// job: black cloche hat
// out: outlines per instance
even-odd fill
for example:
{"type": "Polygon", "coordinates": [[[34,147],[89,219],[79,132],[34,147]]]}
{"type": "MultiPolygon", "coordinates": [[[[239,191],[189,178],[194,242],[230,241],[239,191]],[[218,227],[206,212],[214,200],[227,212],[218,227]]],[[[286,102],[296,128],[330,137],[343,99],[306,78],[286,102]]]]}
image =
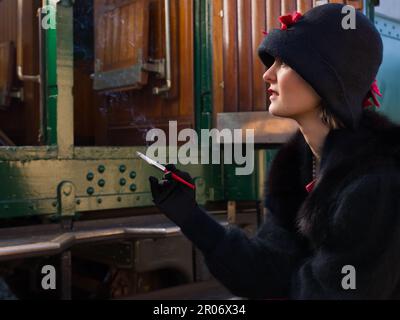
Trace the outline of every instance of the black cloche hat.
{"type": "Polygon", "coordinates": [[[354,129],[358,127],[363,107],[369,98],[374,98],[374,102],[377,103],[375,93],[379,93],[375,80],[377,74],[383,58],[383,45],[381,37],[374,25],[363,13],[356,11],[355,29],[344,28],[342,23],[349,12],[343,10],[344,4],[326,4],[314,8],[307,12],[304,16],[299,13],[280,17],[282,25],[281,29],[274,29],[265,37],[258,50],[259,55],[265,66],[270,67],[274,62],[275,58],[280,58],[308,82],[321,97],[330,111],[343,122],[346,127],[354,129]]]}

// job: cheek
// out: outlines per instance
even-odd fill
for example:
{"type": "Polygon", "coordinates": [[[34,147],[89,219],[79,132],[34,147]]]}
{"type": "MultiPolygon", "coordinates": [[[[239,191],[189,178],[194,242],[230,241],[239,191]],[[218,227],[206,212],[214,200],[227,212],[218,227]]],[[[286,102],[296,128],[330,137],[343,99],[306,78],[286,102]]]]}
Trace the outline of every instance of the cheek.
{"type": "Polygon", "coordinates": [[[308,111],[306,110],[310,109],[317,107],[320,101],[320,98],[313,88],[302,78],[296,73],[291,69],[289,69],[282,72],[281,76],[278,80],[279,87],[282,103],[288,108],[295,112],[308,111]]]}

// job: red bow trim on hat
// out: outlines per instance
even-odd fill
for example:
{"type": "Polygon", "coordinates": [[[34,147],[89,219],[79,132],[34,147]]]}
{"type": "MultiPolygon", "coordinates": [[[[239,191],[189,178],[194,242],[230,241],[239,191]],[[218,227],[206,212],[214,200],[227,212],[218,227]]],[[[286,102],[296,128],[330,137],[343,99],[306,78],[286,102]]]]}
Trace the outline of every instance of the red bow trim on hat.
{"type": "Polygon", "coordinates": [[[381,105],[378,100],[376,96],[377,95],[381,97],[383,96],[382,93],[381,93],[377,83],[377,80],[375,79],[373,84],[371,85],[371,89],[367,95],[363,103],[363,107],[367,107],[374,106],[374,105],[379,108],[381,105]],[[370,101],[371,97],[373,101],[373,102],[370,101]]]}
{"type": "Polygon", "coordinates": [[[279,21],[281,22],[281,30],[287,30],[289,26],[291,26],[298,22],[303,16],[300,12],[295,12],[295,13],[282,16],[279,17],[279,21]]]}

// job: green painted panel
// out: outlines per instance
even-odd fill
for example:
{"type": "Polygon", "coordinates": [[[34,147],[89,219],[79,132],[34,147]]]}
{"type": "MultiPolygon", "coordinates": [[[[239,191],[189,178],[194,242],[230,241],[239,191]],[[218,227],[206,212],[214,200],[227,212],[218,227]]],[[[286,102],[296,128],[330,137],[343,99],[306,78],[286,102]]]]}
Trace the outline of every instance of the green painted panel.
{"type": "MultiPolygon", "coordinates": [[[[45,159],[47,154],[53,151],[43,148],[35,155],[32,150],[17,150],[14,157],[5,156],[3,161],[0,161],[0,178],[3,182],[0,186],[0,219],[38,215],[52,215],[60,213],[59,206],[58,187],[65,182],[70,182],[74,187],[76,206],[76,213],[83,213],[93,211],[123,208],[129,208],[153,206],[148,178],[151,176],[162,177],[162,173],[135,156],[137,151],[145,152],[142,148],[75,148],[74,159],[52,159],[50,155],[45,159]]],[[[204,204],[210,200],[217,200],[220,196],[218,188],[214,187],[213,182],[222,178],[213,171],[213,166],[199,165],[186,165],[177,167],[188,172],[194,179],[197,187],[196,196],[199,203],[204,204]]]]}
{"type": "MultiPolygon", "coordinates": [[[[194,13],[195,20],[194,23],[195,62],[195,105],[196,129],[199,134],[201,129],[210,129],[213,127],[212,120],[212,69],[211,24],[211,10],[212,0],[195,0],[194,13]]],[[[205,172],[204,177],[209,187],[209,199],[216,201],[224,199],[222,169],[222,165],[199,165],[205,172]]]]}
{"type": "MultiPolygon", "coordinates": [[[[45,51],[45,67],[46,71],[45,80],[45,99],[46,121],[47,127],[45,131],[47,145],[57,145],[57,97],[58,93],[57,82],[57,29],[49,29],[44,31],[45,51]]],[[[55,1],[51,0],[47,0],[47,4],[52,5],[56,8],[55,1]]]]}
{"type": "Polygon", "coordinates": [[[202,1],[198,0],[195,3],[195,55],[195,84],[196,114],[196,127],[198,132],[202,129],[210,129],[212,126],[212,68],[211,25],[211,0],[202,1]]]}

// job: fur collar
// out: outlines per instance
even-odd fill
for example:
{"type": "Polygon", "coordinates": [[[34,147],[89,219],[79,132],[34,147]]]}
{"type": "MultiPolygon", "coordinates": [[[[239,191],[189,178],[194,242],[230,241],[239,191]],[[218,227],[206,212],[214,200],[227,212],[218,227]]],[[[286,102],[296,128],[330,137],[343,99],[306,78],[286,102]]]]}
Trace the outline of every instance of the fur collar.
{"type": "Polygon", "coordinates": [[[321,161],[321,175],[337,166],[343,165],[342,161],[353,163],[352,167],[358,167],[378,157],[397,157],[399,160],[400,152],[400,126],[396,125],[385,116],[374,111],[366,109],[363,112],[359,127],[356,131],[346,129],[332,130],[328,135],[324,144],[321,161]]]}
{"type": "Polygon", "coordinates": [[[321,160],[321,167],[319,176],[313,191],[309,195],[304,187],[312,180],[312,153],[302,134],[299,130],[279,152],[274,163],[267,181],[267,201],[272,200],[269,204],[272,209],[280,212],[284,223],[297,222],[293,227],[316,245],[326,237],[328,219],[326,212],[339,201],[340,192],[350,183],[362,175],[381,168],[396,167],[399,171],[400,161],[400,127],[392,122],[385,116],[374,111],[365,109],[358,130],[340,129],[330,131],[324,143],[321,160]]]}

